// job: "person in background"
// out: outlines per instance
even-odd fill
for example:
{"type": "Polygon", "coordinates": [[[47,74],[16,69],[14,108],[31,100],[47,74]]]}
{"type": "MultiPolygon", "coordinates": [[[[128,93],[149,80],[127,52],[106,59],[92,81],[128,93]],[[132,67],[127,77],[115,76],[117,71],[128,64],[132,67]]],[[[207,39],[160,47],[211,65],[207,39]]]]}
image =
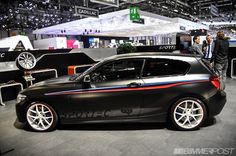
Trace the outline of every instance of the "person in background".
{"type": "Polygon", "coordinates": [[[228,55],[229,43],[228,38],[226,38],[223,31],[219,31],[217,34],[217,40],[215,41],[215,45],[211,62],[214,61],[214,68],[218,73],[220,77],[221,85],[221,89],[225,89],[226,73],[227,73],[228,63],[228,55]]]}
{"type": "Polygon", "coordinates": [[[194,54],[201,55],[203,58],[204,55],[202,51],[202,48],[200,46],[200,36],[194,36],[193,38],[193,42],[194,42],[192,46],[191,45],[191,49],[190,52],[191,50],[194,54]]]}
{"type": "Polygon", "coordinates": [[[215,42],[213,40],[211,35],[207,35],[206,38],[206,39],[203,43],[202,50],[203,48],[204,58],[210,62],[210,60],[211,60],[215,45],[215,42]]]}

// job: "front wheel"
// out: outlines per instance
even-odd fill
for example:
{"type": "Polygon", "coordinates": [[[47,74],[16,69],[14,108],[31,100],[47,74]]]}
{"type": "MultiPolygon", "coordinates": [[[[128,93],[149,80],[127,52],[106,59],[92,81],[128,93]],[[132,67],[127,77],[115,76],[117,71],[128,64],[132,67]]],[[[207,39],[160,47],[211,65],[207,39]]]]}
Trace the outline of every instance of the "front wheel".
{"type": "Polygon", "coordinates": [[[194,130],[200,128],[200,127],[204,122],[206,118],[206,114],[207,114],[205,105],[199,100],[195,98],[187,97],[189,98],[184,98],[177,101],[172,107],[170,113],[170,115],[172,123],[177,129],[182,130],[194,130]]]}
{"type": "Polygon", "coordinates": [[[47,104],[39,102],[34,102],[36,103],[33,103],[27,107],[26,116],[28,125],[34,130],[43,132],[45,131],[49,131],[53,130],[56,126],[58,121],[58,117],[56,113],[52,107],[47,104]]]}

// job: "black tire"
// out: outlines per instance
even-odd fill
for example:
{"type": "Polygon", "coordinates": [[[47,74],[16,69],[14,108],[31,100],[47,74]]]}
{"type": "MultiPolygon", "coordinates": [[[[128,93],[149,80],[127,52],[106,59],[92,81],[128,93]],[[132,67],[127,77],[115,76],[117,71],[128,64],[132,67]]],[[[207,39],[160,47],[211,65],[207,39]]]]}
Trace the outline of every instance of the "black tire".
{"type": "Polygon", "coordinates": [[[46,132],[51,131],[55,129],[58,123],[58,116],[55,110],[49,105],[45,103],[41,102],[34,102],[29,105],[26,110],[26,117],[28,128],[29,126],[32,130],[42,132],[46,132]]]}
{"type": "Polygon", "coordinates": [[[196,98],[190,97],[185,97],[187,98],[183,98],[174,103],[173,106],[172,106],[169,114],[172,125],[179,130],[194,130],[199,129],[204,122],[205,122],[207,114],[207,110],[205,104],[200,100],[196,98]]]}
{"type": "Polygon", "coordinates": [[[20,53],[16,59],[16,66],[21,70],[29,70],[33,69],[36,65],[37,61],[35,57],[32,53],[28,52],[24,52],[20,53]]]}

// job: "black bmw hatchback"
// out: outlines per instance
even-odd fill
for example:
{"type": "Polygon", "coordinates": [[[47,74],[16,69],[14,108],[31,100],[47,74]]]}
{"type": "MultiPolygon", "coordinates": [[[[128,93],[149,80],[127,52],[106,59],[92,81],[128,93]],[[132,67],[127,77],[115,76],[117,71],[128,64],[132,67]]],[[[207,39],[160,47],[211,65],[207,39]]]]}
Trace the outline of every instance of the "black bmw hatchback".
{"type": "Polygon", "coordinates": [[[49,131],[55,129],[58,123],[63,124],[90,123],[107,122],[171,122],[177,129],[184,130],[189,130],[198,129],[204,122],[206,117],[218,115],[223,108],[226,102],[226,95],[224,91],[220,90],[220,82],[217,76],[201,59],[191,55],[146,53],[136,53],[114,56],[109,58],[96,64],[85,72],[79,75],[61,77],[56,79],[52,79],[38,83],[20,92],[17,98],[16,109],[16,113],[19,121],[27,123],[33,130],[40,131],[49,131]]]}

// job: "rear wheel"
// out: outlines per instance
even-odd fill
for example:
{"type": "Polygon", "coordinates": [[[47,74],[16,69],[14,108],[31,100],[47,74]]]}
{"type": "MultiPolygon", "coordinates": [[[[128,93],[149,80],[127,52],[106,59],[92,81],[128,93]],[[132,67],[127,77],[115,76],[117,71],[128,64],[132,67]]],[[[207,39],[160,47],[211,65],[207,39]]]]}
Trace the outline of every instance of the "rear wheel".
{"type": "Polygon", "coordinates": [[[187,97],[189,98],[184,98],[179,100],[172,106],[170,114],[171,119],[172,123],[177,129],[182,130],[194,130],[200,128],[200,127],[204,122],[206,118],[206,114],[207,114],[205,105],[199,100],[195,98],[187,97]]]}
{"type": "Polygon", "coordinates": [[[27,106],[26,116],[28,125],[34,130],[39,131],[49,131],[53,130],[56,126],[58,121],[58,117],[56,113],[52,107],[44,103],[36,102],[34,103],[32,103],[28,108],[27,106]]]}

